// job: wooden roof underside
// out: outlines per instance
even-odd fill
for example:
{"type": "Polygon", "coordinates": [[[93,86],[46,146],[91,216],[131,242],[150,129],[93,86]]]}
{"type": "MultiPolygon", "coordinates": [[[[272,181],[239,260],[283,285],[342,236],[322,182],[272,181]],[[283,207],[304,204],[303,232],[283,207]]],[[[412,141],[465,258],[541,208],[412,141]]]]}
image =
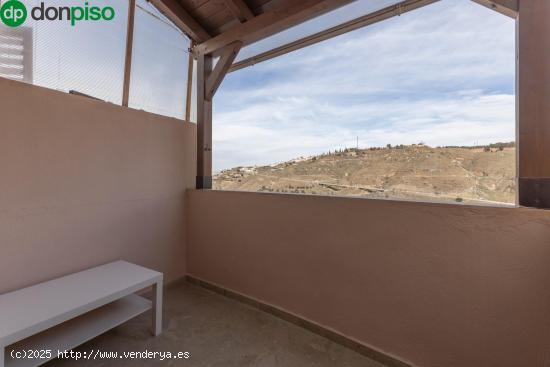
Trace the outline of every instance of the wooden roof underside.
{"type": "Polygon", "coordinates": [[[349,3],[354,0],[148,0],[194,41],[198,53],[212,53],[229,44],[236,41],[241,41],[244,46],[284,30],[349,3]]]}
{"type": "MultiPolygon", "coordinates": [[[[350,3],[355,0],[148,0],[155,6],[194,42],[194,54],[216,54],[224,47],[238,41],[243,47],[325,13],[350,3]]],[[[518,0],[472,0],[511,16],[517,14],[518,0]]],[[[439,0],[404,0],[394,6],[396,10],[407,8],[413,9],[439,0]]],[[[399,14],[398,10],[395,15],[399,14]]]]}

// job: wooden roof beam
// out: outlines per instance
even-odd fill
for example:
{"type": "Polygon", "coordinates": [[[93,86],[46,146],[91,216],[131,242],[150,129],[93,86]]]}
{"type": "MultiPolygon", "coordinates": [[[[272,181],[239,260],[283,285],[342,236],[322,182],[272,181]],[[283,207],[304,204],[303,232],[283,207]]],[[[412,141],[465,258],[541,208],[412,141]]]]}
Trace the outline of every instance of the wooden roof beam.
{"type": "Polygon", "coordinates": [[[210,34],[175,0],[148,0],[152,4],[181,30],[189,36],[194,42],[201,43],[206,41],[211,38],[210,34]]]}
{"type": "Polygon", "coordinates": [[[352,2],[354,0],[305,0],[301,1],[286,1],[282,2],[284,5],[268,11],[217,36],[195,47],[195,54],[209,54],[226,46],[231,43],[238,41],[242,42],[244,46],[255,42],[325,13],[352,2]]]}
{"type": "Polygon", "coordinates": [[[243,0],[224,0],[227,7],[234,16],[242,23],[250,20],[255,17],[253,13],[248,6],[243,0]]]}
{"type": "Polygon", "coordinates": [[[508,16],[513,18],[517,18],[519,11],[519,0],[472,0],[472,1],[508,16]]]}
{"type": "Polygon", "coordinates": [[[251,66],[315,44],[355,30],[361,28],[377,23],[395,16],[398,16],[410,11],[432,4],[441,0],[404,0],[399,3],[387,7],[372,13],[367,14],[357,18],[292,42],[245,59],[233,64],[229,71],[231,72],[251,66]]]}

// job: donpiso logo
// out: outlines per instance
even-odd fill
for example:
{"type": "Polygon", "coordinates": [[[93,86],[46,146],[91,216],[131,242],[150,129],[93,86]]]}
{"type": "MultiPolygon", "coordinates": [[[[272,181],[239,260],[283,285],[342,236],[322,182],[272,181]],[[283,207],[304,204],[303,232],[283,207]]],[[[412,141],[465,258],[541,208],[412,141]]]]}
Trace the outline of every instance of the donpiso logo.
{"type": "Polygon", "coordinates": [[[0,5],[0,18],[5,25],[12,27],[17,27],[22,25],[26,20],[29,12],[32,19],[36,21],[69,21],[72,26],[81,21],[110,21],[114,19],[115,15],[115,8],[108,6],[104,7],[90,6],[88,2],[84,2],[84,6],[63,6],[57,7],[51,6],[47,6],[42,1],[39,6],[35,6],[28,12],[26,7],[20,0],[9,0],[0,5]]]}
{"type": "Polygon", "coordinates": [[[4,24],[10,27],[17,27],[23,24],[27,17],[27,10],[25,5],[21,2],[17,0],[9,0],[3,4],[0,8],[0,18],[4,24]]]}

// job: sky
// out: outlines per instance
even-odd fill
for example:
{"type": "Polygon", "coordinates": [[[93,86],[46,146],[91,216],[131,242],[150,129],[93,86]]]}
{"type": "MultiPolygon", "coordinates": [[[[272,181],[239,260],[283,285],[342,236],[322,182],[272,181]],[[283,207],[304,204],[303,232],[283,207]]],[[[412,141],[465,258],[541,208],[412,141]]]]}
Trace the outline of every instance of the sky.
{"type": "Polygon", "coordinates": [[[229,74],[215,97],[213,125],[213,155],[215,171],[240,166],[267,165],[303,156],[309,156],[357,145],[357,137],[360,148],[423,142],[431,146],[486,144],[501,141],[515,141],[515,21],[469,0],[443,0],[437,3],[263,63],[229,74]]]}

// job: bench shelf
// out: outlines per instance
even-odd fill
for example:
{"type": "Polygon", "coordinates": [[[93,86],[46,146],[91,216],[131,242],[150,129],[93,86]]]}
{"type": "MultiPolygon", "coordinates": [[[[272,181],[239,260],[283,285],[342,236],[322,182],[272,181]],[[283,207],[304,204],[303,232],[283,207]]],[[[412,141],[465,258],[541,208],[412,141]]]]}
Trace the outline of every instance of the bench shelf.
{"type": "Polygon", "coordinates": [[[6,347],[6,367],[34,367],[45,363],[51,359],[57,358],[57,353],[68,351],[110,330],[151,309],[152,305],[151,301],[137,295],[133,294],[123,298],[38,334],[10,346],[6,347]],[[29,351],[52,350],[52,358],[48,359],[11,359],[11,350],[18,351],[29,351]]]}

